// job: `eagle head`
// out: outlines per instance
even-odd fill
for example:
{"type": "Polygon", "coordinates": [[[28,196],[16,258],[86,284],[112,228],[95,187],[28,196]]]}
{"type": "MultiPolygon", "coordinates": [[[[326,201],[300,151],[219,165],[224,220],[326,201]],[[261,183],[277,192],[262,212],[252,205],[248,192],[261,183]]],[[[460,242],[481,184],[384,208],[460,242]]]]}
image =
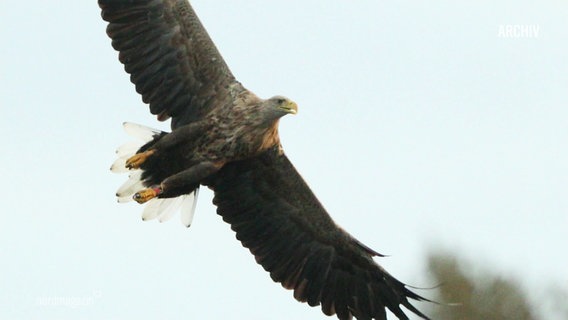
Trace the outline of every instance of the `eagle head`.
{"type": "Polygon", "coordinates": [[[297,114],[298,110],[298,107],[296,103],[285,97],[281,96],[275,96],[263,102],[262,111],[265,119],[270,120],[276,120],[288,114],[297,114]]]}

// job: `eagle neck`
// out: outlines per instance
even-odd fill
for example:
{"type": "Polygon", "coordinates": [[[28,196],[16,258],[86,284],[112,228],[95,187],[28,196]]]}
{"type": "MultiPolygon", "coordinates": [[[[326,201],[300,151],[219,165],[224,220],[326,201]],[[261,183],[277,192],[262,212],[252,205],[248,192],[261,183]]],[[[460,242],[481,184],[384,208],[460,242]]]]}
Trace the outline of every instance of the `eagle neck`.
{"type": "Polygon", "coordinates": [[[263,136],[258,151],[259,153],[264,151],[275,146],[276,145],[280,144],[279,133],[278,134],[279,119],[272,124],[274,125],[269,126],[263,136]]]}

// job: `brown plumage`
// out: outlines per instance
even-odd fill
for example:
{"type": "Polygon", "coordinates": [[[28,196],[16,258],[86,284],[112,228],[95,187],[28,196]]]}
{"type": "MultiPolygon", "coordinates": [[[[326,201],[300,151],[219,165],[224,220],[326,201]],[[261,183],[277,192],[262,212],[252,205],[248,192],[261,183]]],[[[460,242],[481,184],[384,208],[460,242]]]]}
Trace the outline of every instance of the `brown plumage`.
{"type": "Polygon", "coordinates": [[[340,319],[386,319],[386,307],[400,319],[408,319],[400,305],[423,318],[428,319],[410,303],[408,299],[425,300],[389,274],[372,259],[379,254],[361,243],[335,224],[283,152],[278,135],[279,118],[286,114],[297,112],[296,105],[280,95],[267,100],[260,99],[236,81],[189,4],[186,0],[99,0],[103,19],[109,22],[107,33],[112,39],[112,43],[144,102],[150,104],[150,111],[162,120],[172,117],[172,133],[159,133],[126,162],[127,166],[144,170],[141,178],[150,191],[138,193],[140,203],[154,196],[169,198],[192,192],[203,183],[215,191],[214,201],[217,211],[236,233],[237,237],[275,281],[294,291],[295,298],[312,306],[320,305],[325,315],[336,315],[340,319]]]}

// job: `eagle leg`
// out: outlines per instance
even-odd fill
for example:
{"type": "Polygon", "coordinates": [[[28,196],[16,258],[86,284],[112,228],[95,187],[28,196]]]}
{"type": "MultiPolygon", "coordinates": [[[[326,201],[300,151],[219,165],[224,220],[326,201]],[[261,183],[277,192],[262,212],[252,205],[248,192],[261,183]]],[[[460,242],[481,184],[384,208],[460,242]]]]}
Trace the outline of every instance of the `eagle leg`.
{"type": "Polygon", "coordinates": [[[151,155],[155,153],[154,149],[150,150],[149,150],[139,153],[138,153],[126,160],[126,168],[131,169],[138,169],[151,155]]]}
{"type": "Polygon", "coordinates": [[[195,186],[200,184],[204,179],[221,169],[224,164],[223,161],[214,162],[210,161],[204,161],[193,166],[185,170],[175,174],[163,180],[160,186],[162,192],[159,196],[164,198],[175,197],[180,195],[186,193],[188,189],[195,189],[195,186]]]}

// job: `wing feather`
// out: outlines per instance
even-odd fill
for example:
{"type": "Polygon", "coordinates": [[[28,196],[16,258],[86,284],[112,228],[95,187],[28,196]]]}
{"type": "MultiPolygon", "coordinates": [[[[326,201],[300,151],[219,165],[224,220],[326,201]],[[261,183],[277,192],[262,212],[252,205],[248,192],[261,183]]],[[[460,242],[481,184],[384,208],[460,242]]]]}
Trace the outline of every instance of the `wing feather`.
{"type": "Polygon", "coordinates": [[[279,148],[275,147],[256,158],[230,163],[206,183],[215,191],[214,203],[218,206],[217,211],[236,233],[236,237],[247,247],[275,282],[280,282],[285,288],[293,289],[295,298],[312,306],[320,305],[326,315],[336,314],[339,319],[386,319],[386,307],[400,319],[408,319],[400,307],[400,304],[424,319],[429,319],[409,303],[409,299],[427,300],[413,292],[378,265],[373,259],[378,253],[361,243],[335,224],[293,166],[279,148]]]}
{"type": "Polygon", "coordinates": [[[200,119],[214,108],[223,107],[231,103],[230,86],[236,84],[242,88],[235,79],[187,0],[98,0],[103,19],[108,22],[107,33],[112,40],[112,45],[119,53],[119,59],[124,65],[144,102],[149,104],[151,113],[159,115],[159,119],[173,118],[172,129],[200,119]]]}

